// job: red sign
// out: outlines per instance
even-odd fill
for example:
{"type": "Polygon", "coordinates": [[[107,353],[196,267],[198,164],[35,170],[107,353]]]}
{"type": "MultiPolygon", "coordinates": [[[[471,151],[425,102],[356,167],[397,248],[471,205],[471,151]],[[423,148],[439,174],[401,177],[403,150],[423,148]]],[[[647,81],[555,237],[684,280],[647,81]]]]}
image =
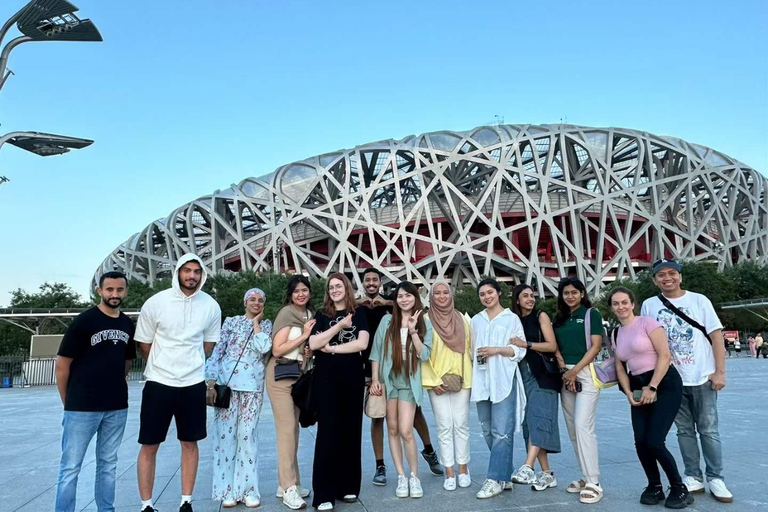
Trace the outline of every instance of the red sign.
{"type": "Polygon", "coordinates": [[[729,340],[734,340],[738,339],[738,331],[723,331],[723,335],[724,339],[729,340]]]}

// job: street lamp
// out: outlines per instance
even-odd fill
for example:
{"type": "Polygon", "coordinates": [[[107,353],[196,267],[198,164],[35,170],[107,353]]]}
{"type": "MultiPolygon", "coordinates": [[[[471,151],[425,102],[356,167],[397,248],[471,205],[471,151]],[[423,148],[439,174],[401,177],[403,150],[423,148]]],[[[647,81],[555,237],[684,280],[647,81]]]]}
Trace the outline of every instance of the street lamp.
{"type": "Polygon", "coordinates": [[[16,22],[18,30],[23,34],[9,41],[0,54],[0,91],[12,72],[6,68],[10,52],[17,46],[25,42],[38,41],[91,41],[98,42],[103,40],[96,26],[88,19],[79,19],[75,14],[79,9],[66,0],[32,0],[5,23],[0,30],[0,45],[9,30],[16,22]]]}
{"type": "Polygon", "coordinates": [[[0,137],[0,147],[7,142],[15,146],[40,156],[49,156],[65,154],[72,149],[81,149],[93,144],[92,140],[52,134],[36,132],[28,132],[19,131],[10,133],[0,137]]]}

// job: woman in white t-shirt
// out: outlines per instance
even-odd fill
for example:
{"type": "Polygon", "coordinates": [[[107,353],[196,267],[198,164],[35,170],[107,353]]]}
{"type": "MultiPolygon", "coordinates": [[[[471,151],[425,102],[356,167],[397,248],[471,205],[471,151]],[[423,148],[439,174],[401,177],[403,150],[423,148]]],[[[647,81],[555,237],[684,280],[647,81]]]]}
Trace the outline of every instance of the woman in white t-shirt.
{"type": "Polygon", "coordinates": [[[487,472],[487,478],[476,496],[480,499],[490,498],[501,494],[505,488],[512,488],[511,476],[516,468],[513,461],[513,449],[514,433],[520,430],[523,419],[526,401],[523,383],[517,364],[525,356],[526,348],[517,347],[510,343],[515,336],[525,341],[524,329],[518,316],[500,304],[501,287],[494,279],[485,279],[478,284],[479,298],[485,309],[471,319],[473,362],[471,401],[476,402],[478,415],[486,442],[491,452],[487,472]]]}

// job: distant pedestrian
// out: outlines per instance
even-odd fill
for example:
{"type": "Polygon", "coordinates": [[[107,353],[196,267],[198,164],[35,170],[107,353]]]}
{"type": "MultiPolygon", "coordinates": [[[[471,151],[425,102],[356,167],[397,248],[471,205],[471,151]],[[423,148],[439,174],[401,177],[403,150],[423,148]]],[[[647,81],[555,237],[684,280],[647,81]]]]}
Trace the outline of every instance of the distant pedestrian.
{"type": "Polygon", "coordinates": [[[757,353],[756,348],[755,339],[753,336],[749,336],[748,341],[749,349],[751,358],[752,357],[757,357],[757,353]]]}
{"type": "Polygon", "coordinates": [[[133,322],[118,310],[127,293],[127,281],[125,275],[119,272],[109,272],[101,275],[97,292],[101,298],[100,303],[77,316],[68,328],[59,347],[56,363],[57,385],[64,408],[61,458],[55,505],[55,512],[73,512],[76,508],[76,495],[79,473],[90,442],[96,435],[96,471],[94,500],[99,511],[114,511],[116,473],[118,452],[123,436],[127,417],[128,393],[126,377],[136,353],[133,322]]]}
{"type": "Polygon", "coordinates": [[[734,344],[734,348],[736,355],[736,357],[740,357],[741,349],[741,344],[739,339],[737,338],[736,338],[733,343],[734,344]]]}
{"type": "Polygon", "coordinates": [[[643,316],[650,316],[664,327],[668,338],[673,363],[680,373],[683,381],[683,397],[681,407],[675,420],[679,445],[685,467],[685,484],[690,492],[704,492],[703,476],[700,466],[699,434],[706,467],[706,475],[711,493],[721,502],[733,502],[733,497],[723,481],[723,457],[719,431],[717,402],[718,392],[725,387],[725,353],[722,325],[709,299],[703,295],[682,289],[681,266],[673,260],[664,259],[653,264],[652,271],[654,282],[663,294],[645,300],[641,311],[643,316]]]}
{"type": "Polygon", "coordinates": [[[763,355],[763,359],[764,358],[768,357],[768,352],[765,345],[763,338],[762,333],[758,333],[755,337],[756,357],[758,359],[762,351],[763,355]]]}

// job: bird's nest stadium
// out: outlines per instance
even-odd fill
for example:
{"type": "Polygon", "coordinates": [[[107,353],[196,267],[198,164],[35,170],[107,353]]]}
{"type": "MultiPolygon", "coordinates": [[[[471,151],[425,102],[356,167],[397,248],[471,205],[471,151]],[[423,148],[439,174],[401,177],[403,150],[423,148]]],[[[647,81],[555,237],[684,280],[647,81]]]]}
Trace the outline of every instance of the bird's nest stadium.
{"type": "Polygon", "coordinates": [[[614,279],[633,276],[661,257],[717,261],[722,268],[744,260],[766,263],[768,252],[768,180],[757,171],[724,154],[680,139],[622,128],[596,128],[568,125],[502,125],[481,127],[465,132],[441,131],[376,142],[291,163],[261,177],[249,177],[227,189],[191,201],[137,232],[105,258],[94,276],[116,269],[145,282],[169,276],[179,256],[191,251],[201,256],[211,271],[299,272],[322,276],[341,270],[359,284],[358,270],[375,265],[383,271],[387,281],[409,280],[426,284],[443,277],[455,285],[477,282],[481,276],[534,284],[540,295],[552,295],[560,278],[571,274],[583,278],[592,294],[614,279]]]}

